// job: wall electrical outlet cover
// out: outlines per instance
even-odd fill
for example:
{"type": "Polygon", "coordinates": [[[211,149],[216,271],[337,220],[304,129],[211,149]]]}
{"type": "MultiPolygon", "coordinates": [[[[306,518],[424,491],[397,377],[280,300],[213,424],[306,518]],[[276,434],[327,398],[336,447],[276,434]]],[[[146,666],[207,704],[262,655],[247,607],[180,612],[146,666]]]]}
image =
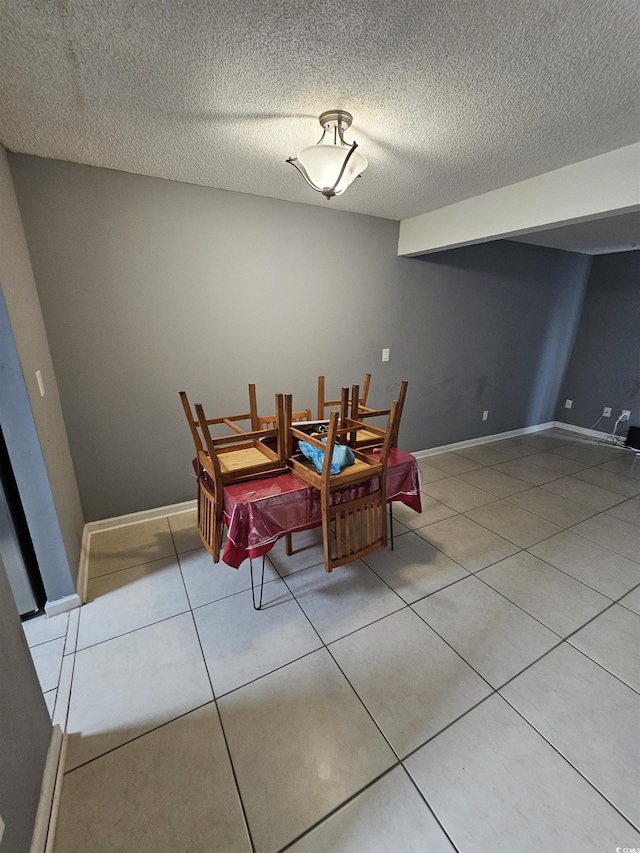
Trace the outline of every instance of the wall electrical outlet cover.
{"type": "Polygon", "coordinates": [[[484,410],[483,413],[482,420],[485,421],[488,419],[488,414],[489,414],[488,410],[484,410]]]}
{"type": "Polygon", "coordinates": [[[625,420],[629,420],[631,414],[630,410],[622,410],[621,417],[625,420]]]}
{"type": "Polygon", "coordinates": [[[390,349],[388,348],[383,348],[382,351],[382,362],[388,362],[390,359],[390,349]]]}
{"type": "Polygon", "coordinates": [[[573,401],[569,399],[568,398],[565,402],[565,408],[567,409],[571,409],[573,401]]]}
{"type": "Polygon", "coordinates": [[[603,417],[610,417],[612,413],[612,408],[610,407],[605,407],[603,411],[603,417]]]}

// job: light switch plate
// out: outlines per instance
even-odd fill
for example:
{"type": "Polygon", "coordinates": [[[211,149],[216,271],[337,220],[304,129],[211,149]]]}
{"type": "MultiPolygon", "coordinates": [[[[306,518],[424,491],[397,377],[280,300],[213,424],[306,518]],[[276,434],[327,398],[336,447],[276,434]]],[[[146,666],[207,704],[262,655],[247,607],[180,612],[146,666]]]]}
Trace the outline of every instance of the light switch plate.
{"type": "Polygon", "coordinates": [[[390,349],[388,348],[383,348],[382,351],[382,362],[388,362],[390,359],[390,349]]]}
{"type": "Polygon", "coordinates": [[[45,397],[45,390],[41,372],[40,370],[36,370],[36,377],[41,397],[45,397]]]}

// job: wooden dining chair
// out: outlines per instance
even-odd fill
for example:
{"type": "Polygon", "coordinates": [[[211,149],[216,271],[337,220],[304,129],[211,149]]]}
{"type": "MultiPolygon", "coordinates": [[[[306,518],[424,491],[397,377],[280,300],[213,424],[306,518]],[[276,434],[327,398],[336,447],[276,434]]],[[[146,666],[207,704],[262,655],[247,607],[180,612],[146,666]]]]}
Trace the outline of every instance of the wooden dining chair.
{"type": "Polygon", "coordinates": [[[196,404],[194,418],[185,395],[181,394],[197,449],[198,483],[198,527],[203,544],[217,564],[220,558],[223,529],[224,486],[232,483],[272,476],[289,471],[286,464],[284,434],[284,408],[282,395],[276,395],[277,428],[245,432],[238,427],[235,421],[249,417],[244,415],[216,418],[207,418],[201,404],[196,404]],[[231,435],[212,437],[210,426],[222,424],[228,426],[234,431],[231,435]],[[269,440],[276,450],[268,445],[269,440]]]}
{"type": "MultiPolygon", "coordinates": [[[[364,429],[348,434],[352,436],[347,440],[350,446],[359,448],[372,447],[382,444],[388,428],[392,427],[391,442],[391,449],[398,446],[400,423],[405,402],[408,385],[408,381],[402,381],[398,396],[396,414],[391,424],[390,420],[384,428],[369,424],[364,429]]],[[[359,395],[358,386],[353,386],[348,402],[350,410],[348,418],[359,423],[377,418],[390,416],[391,409],[373,409],[359,402],[359,395]]],[[[341,410],[341,415],[344,420],[345,403],[343,391],[341,410]]]]}
{"type": "MultiPolygon", "coordinates": [[[[335,400],[329,400],[325,399],[325,376],[318,376],[318,420],[325,419],[327,409],[338,407],[341,405],[341,399],[335,400]]],[[[366,407],[371,377],[371,374],[366,374],[359,399],[359,404],[366,407]]]]}
{"type": "MultiPolygon", "coordinates": [[[[314,465],[299,451],[290,457],[289,464],[295,474],[320,490],[321,498],[324,557],[325,571],[330,572],[337,567],[362,557],[387,544],[386,504],[386,472],[393,430],[388,428],[378,458],[365,454],[357,449],[353,450],[355,462],[334,475],[330,473],[333,451],[341,434],[368,428],[363,422],[357,423],[350,419],[346,427],[341,427],[338,412],[331,413],[325,442],[316,437],[305,434],[292,425],[288,415],[290,404],[285,397],[285,427],[291,439],[305,440],[325,453],[321,475],[317,473],[314,465]],[[341,491],[338,501],[335,494],[341,491]]],[[[396,417],[397,403],[393,402],[390,413],[390,421],[396,417]]]]}

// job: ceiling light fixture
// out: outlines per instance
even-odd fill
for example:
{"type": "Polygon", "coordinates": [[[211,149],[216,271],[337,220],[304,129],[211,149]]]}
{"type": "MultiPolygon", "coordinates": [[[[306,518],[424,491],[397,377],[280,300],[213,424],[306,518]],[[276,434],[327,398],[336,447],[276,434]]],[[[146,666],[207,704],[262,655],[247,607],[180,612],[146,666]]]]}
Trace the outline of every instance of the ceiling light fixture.
{"type": "Polygon", "coordinates": [[[349,144],[344,139],[344,131],[351,126],[353,119],[351,114],[342,110],[329,110],[322,113],[318,119],[324,131],[317,144],[306,147],[299,152],[296,158],[288,158],[286,162],[292,164],[301,174],[312,189],[323,194],[327,200],[344,193],[354,180],[362,174],[368,165],[367,159],[355,150],[358,146],[356,142],[349,144]]]}

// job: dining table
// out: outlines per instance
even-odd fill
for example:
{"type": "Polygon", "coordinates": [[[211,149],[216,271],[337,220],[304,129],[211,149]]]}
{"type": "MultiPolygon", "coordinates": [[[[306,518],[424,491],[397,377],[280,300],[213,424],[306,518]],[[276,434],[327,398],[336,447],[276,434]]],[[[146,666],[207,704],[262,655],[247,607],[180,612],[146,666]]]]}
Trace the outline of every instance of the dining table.
{"type": "MultiPolygon", "coordinates": [[[[308,484],[291,472],[229,485],[224,487],[224,521],[228,532],[221,560],[237,569],[246,560],[263,556],[285,535],[320,526],[322,522],[321,495],[318,489],[308,484]]],[[[398,501],[420,513],[421,509],[419,474],[416,458],[405,451],[393,447],[388,458],[386,476],[386,498],[388,503],[398,501]]],[[[338,490],[332,496],[332,501],[337,503],[366,495],[378,487],[378,478],[374,477],[364,483],[338,490]]],[[[376,451],[370,451],[375,458],[376,451]]]]}

